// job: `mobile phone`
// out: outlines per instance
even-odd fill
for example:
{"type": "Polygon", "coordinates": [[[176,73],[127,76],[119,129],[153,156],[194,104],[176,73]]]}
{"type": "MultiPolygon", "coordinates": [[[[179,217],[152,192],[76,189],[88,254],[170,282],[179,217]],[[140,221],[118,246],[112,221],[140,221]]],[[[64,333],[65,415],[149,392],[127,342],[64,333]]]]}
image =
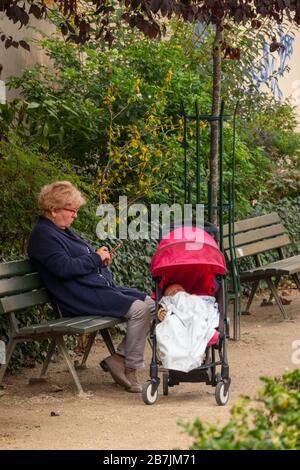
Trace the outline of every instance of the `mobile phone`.
{"type": "Polygon", "coordinates": [[[123,244],[124,243],[120,243],[118,244],[113,248],[111,249],[110,254],[112,254],[116,252],[123,244]]]}

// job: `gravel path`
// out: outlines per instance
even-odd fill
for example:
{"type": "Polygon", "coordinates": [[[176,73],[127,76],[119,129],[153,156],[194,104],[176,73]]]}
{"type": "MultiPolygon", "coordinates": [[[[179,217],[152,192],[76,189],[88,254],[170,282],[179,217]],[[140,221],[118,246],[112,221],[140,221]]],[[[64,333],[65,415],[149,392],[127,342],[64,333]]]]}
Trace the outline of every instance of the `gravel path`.
{"type": "MultiPolygon", "coordinates": [[[[4,390],[0,392],[0,449],[172,449],[176,448],[187,449],[190,439],[177,424],[179,419],[192,421],[197,415],[205,420],[226,422],[232,404],[241,394],[254,395],[257,391],[260,375],[277,375],[297,366],[292,363],[293,341],[300,340],[300,294],[290,290],[288,299],[292,299],[292,303],[286,307],[292,321],[283,322],[277,306],[259,307],[263,297],[256,298],[252,310],[252,315],[242,317],[242,338],[239,342],[229,341],[229,361],[232,380],[229,405],[222,407],[217,407],[214,396],[214,389],[203,384],[182,384],[171,389],[167,397],[163,397],[161,387],[158,401],[152,406],[146,406],[139,395],[127,393],[114,383],[108,374],[103,372],[98,366],[99,361],[107,355],[103,343],[98,339],[88,360],[89,369],[79,372],[84,389],[90,392],[83,398],[76,397],[70,378],[62,361],[58,358],[57,362],[51,364],[49,372],[49,382],[43,384],[29,385],[28,379],[37,375],[38,368],[22,370],[14,375],[6,376],[4,383],[4,390]],[[51,412],[55,412],[58,416],[51,416],[51,412]]],[[[149,377],[146,369],[139,374],[144,382],[149,377]]],[[[151,352],[147,350],[147,361],[151,352]]]]}

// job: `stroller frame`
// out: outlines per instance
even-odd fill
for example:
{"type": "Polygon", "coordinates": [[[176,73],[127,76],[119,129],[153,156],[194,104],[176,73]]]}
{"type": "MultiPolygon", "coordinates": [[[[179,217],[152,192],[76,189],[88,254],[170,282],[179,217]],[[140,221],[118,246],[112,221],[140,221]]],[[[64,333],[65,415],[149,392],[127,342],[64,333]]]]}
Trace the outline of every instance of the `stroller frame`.
{"type": "MultiPolygon", "coordinates": [[[[161,294],[159,287],[160,278],[154,278],[155,284],[155,291],[156,315],[151,325],[150,334],[150,343],[152,350],[152,356],[150,366],[150,379],[143,385],[142,397],[145,404],[150,405],[154,404],[158,397],[158,390],[161,380],[159,376],[159,372],[163,374],[163,395],[168,395],[170,387],[178,385],[182,382],[197,383],[203,382],[207,385],[215,386],[215,398],[218,405],[223,407],[228,402],[229,396],[229,389],[231,381],[229,374],[229,368],[227,356],[227,339],[229,336],[229,321],[227,317],[226,298],[226,289],[225,276],[221,276],[221,285],[216,294],[216,298],[219,308],[219,339],[217,343],[206,348],[206,357],[203,365],[186,373],[176,370],[162,368],[158,355],[157,349],[156,326],[158,323],[158,311],[161,294]],[[220,372],[217,372],[217,367],[221,367],[220,372]],[[218,360],[215,356],[218,355],[218,360]]],[[[218,241],[218,227],[206,221],[204,229],[207,233],[213,234],[216,241],[218,241]]]]}

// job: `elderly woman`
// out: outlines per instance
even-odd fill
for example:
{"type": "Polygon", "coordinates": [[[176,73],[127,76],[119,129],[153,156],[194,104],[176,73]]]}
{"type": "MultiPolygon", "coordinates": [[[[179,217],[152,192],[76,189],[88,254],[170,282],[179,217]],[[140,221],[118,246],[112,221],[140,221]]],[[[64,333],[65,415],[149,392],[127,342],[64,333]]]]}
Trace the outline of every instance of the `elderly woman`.
{"type": "Polygon", "coordinates": [[[106,366],[116,382],[130,392],[141,392],[142,388],[138,381],[136,371],[143,366],[145,344],[152,315],[156,304],[146,294],[134,289],[114,285],[111,273],[107,267],[111,263],[112,259],[108,249],[103,246],[95,251],[87,242],[76,234],[70,227],[75,218],[80,207],[85,203],[85,199],[76,187],[67,181],[58,181],[43,187],[38,197],[38,204],[41,215],[31,233],[28,243],[28,254],[33,265],[37,270],[42,280],[57,303],[63,316],[94,315],[124,317],[128,319],[127,334],[117,349],[117,353],[105,359],[106,366]]]}

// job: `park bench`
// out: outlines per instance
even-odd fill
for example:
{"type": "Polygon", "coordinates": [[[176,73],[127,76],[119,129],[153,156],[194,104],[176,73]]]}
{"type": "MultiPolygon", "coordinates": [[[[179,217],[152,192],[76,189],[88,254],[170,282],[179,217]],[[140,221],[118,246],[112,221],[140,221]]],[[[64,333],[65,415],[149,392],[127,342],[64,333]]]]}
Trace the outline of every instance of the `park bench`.
{"type": "Polygon", "coordinates": [[[45,288],[38,274],[32,267],[28,260],[0,263],[0,314],[7,314],[9,340],[6,350],[6,363],[0,367],[0,385],[16,345],[20,342],[50,340],[46,358],[43,364],[40,376],[37,380],[45,380],[47,370],[56,346],[61,354],[72,376],[79,394],[84,393],[75,368],[69,355],[64,336],[89,334],[89,339],[79,368],[85,369],[86,362],[97,333],[100,333],[110,353],[114,354],[115,350],[108,329],[125,320],[123,319],[105,316],[88,316],[84,315],[70,318],[62,317],[58,307],[45,288]],[[19,326],[18,316],[26,320],[26,313],[30,307],[42,307],[51,303],[57,318],[50,320],[42,320],[38,323],[27,326],[19,326]]]}
{"type": "Polygon", "coordinates": [[[265,281],[270,289],[270,301],[273,296],[285,320],[288,320],[288,315],[283,305],[277,290],[279,283],[283,276],[288,276],[293,279],[300,292],[300,282],[298,274],[300,271],[300,255],[292,256],[286,256],[285,250],[287,246],[291,245],[291,241],[286,229],[283,225],[278,214],[274,212],[269,214],[238,221],[234,225],[233,247],[230,250],[229,235],[229,225],[224,225],[224,247],[226,255],[230,264],[233,260],[233,256],[238,261],[245,258],[252,258],[254,262],[255,267],[239,272],[240,283],[251,283],[252,287],[246,307],[245,313],[248,313],[255,294],[261,281],[265,281]],[[264,262],[262,255],[268,252],[277,252],[278,260],[273,262],[264,262]]]}

